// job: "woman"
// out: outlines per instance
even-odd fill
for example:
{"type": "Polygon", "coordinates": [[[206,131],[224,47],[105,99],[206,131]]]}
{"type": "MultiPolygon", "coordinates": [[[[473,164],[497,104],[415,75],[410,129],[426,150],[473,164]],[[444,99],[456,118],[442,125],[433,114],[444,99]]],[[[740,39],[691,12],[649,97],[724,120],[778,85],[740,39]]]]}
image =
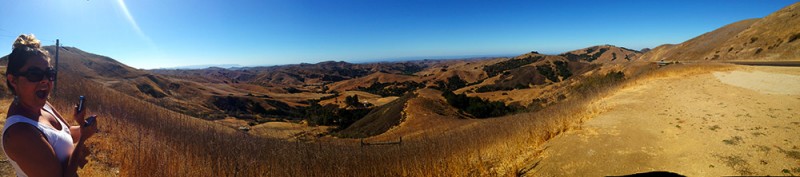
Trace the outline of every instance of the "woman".
{"type": "Polygon", "coordinates": [[[80,126],[69,126],[59,113],[47,102],[55,77],[55,72],[49,63],[50,59],[48,52],[41,48],[38,40],[32,35],[20,35],[14,43],[12,52],[8,56],[8,65],[6,73],[8,87],[15,97],[14,102],[9,106],[7,119],[3,130],[2,147],[6,155],[15,169],[18,176],[77,176],[77,169],[86,163],[84,142],[96,132],[96,123],[86,126],[84,122],[85,110],[74,114],[73,119],[80,123],[80,126]]]}

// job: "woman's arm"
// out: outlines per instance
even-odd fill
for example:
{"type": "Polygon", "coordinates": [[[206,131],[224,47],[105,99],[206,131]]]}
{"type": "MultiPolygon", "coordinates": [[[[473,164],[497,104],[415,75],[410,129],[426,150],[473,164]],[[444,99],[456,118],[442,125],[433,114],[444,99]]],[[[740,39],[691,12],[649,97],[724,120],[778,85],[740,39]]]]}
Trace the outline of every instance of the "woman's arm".
{"type": "MultiPolygon", "coordinates": [[[[78,141],[74,145],[73,153],[69,156],[66,164],[64,164],[64,168],[65,174],[73,175],[77,176],[77,169],[84,166],[88,162],[86,158],[89,152],[84,144],[86,140],[90,137],[97,131],[95,124],[88,127],[78,126],[73,126],[69,128],[72,130],[76,130],[75,132],[78,132],[78,141]]],[[[74,132],[73,136],[75,136],[74,132]]]]}
{"type": "MultiPolygon", "coordinates": [[[[20,123],[12,125],[8,128],[3,136],[3,148],[11,160],[14,160],[23,172],[30,177],[41,177],[64,176],[67,174],[62,165],[58,160],[55,152],[41,132],[37,128],[27,124],[20,123]]],[[[75,174],[74,170],[71,174],[75,174]]]]}
{"type": "Polygon", "coordinates": [[[63,167],[64,172],[65,176],[78,176],[77,173],[78,168],[83,166],[86,162],[85,158],[86,158],[87,154],[84,154],[85,145],[84,144],[85,140],[81,139],[76,143],[74,144],[74,148],[72,153],[69,156],[66,162],[63,167]]]}
{"type": "MultiPolygon", "coordinates": [[[[76,164],[77,166],[78,167],[83,168],[84,165],[88,162],[86,158],[89,154],[84,143],[85,142],[80,142],[81,140],[81,127],[79,126],[70,126],[70,131],[74,142],[73,145],[74,149],[70,157],[75,157],[73,158],[69,158],[70,162],[71,161],[75,160],[77,162],[72,162],[72,164],[76,164]]],[[[64,165],[67,165],[64,167],[69,167],[69,163],[64,165]]]]}

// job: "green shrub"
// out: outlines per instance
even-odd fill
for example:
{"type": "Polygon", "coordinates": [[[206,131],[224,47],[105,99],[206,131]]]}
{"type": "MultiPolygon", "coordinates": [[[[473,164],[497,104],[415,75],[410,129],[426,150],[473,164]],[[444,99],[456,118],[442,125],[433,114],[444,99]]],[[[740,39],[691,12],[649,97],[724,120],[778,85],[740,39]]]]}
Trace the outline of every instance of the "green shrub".
{"type": "Polygon", "coordinates": [[[798,39],[800,39],[800,33],[795,33],[797,34],[792,35],[787,39],[787,43],[790,43],[798,39]]]}
{"type": "Polygon", "coordinates": [[[587,54],[590,53],[591,53],[595,50],[591,49],[588,49],[587,52],[579,55],[574,54],[570,53],[566,53],[559,55],[566,58],[571,61],[585,60],[586,61],[590,62],[597,59],[604,53],[609,49],[603,48],[598,50],[598,52],[591,55],[587,54]]]}
{"type": "Polygon", "coordinates": [[[455,94],[449,91],[447,92],[443,92],[442,96],[446,99],[449,104],[477,118],[482,118],[497,117],[516,112],[519,108],[512,106],[506,106],[504,102],[498,101],[490,101],[482,99],[478,97],[469,97],[465,94],[455,94]]]}
{"type": "Polygon", "coordinates": [[[568,63],[566,62],[560,61],[556,61],[552,63],[555,67],[555,70],[551,67],[547,65],[538,66],[536,67],[539,73],[540,74],[544,76],[549,80],[553,81],[554,82],[560,82],[559,75],[562,79],[566,79],[572,76],[572,74],[570,70],[569,72],[568,63]]]}
{"type": "Polygon", "coordinates": [[[540,60],[544,58],[544,56],[530,56],[525,58],[519,59],[512,59],[484,67],[483,70],[487,73],[488,77],[492,77],[497,75],[507,70],[518,68],[522,66],[527,65],[540,60]]]}
{"type": "Polygon", "coordinates": [[[453,91],[463,87],[467,86],[467,82],[462,79],[459,76],[455,75],[450,77],[447,80],[447,82],[443,81],[436,81],[435,83],[440,91],[453,91]]]}
{"type": "MultiPolygon", "coordinates": [[[[344,109],[340,108],[336,105],[330,104],[324,106],[319,104],[313,101],[310,106],[302,108],[305,114],[304,115],[305,119],[310,123],[314,125],[339,126],[336,129],[341,130],[345,129],[355,122],[364,117],[368,113],[373,109],[368,108],[344,109]]],[[[357,96],[352,97],[347,97],[351,99],[350,101],[357,101],[357,96]]]]}
{"type": "Polygon", "coordinates": [[[358,90],[370,93],[379,95],[383,97],[392,96],[401,96],[408,92],[416,90],[425,86],[425,84],[411,81],[404,82],[397,82],[381,83],[377,82],[373,84],[368,87],[357,87],[358,90]]]}
{"type": "Polygon", "coordinates": [[[511,87],[498,86],[496,85],[483,85],[485,86],[478,87],[475,91],[475,92],[480,93],[498,91],[507,91],[515,89],[511,87]]]}
{"type": "Polygon", "coordinates": [[[359,101],[358,95],[354,95],[350,96],[347,96],[345,99],[345,104],[348,106],[346,107],[351,107],[360,108],[365,107],[364,104],[359,101]]]}

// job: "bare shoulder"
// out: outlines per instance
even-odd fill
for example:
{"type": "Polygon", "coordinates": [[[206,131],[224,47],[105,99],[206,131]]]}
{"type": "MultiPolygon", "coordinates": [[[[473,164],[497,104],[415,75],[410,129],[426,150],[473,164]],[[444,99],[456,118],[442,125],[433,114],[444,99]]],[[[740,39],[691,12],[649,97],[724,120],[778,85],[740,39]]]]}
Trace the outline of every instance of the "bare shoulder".
{"type": "Polygon", "coordinates": [[[42,132],[32,125],[24,123],[16,123],[18,124],[11,125],[5,132],[3,136],[3,148],[9,158],[15,161],[25,174],[29,176],[61,176],[62,168],[57,158],[53,149],[42,132]]]}
{"type": "Polygon", "coordinates": [[[37,128],[32,125],[25,123],[16,123],[18,124],[11,125],[4,133],[2,138],[4,149],[8,154],[7,155],[12,158],[15,158],[15,156],[33,151],[38,153],[42,152],[37,150],[46,150],[53,151],[43,134],[37,128]]]}

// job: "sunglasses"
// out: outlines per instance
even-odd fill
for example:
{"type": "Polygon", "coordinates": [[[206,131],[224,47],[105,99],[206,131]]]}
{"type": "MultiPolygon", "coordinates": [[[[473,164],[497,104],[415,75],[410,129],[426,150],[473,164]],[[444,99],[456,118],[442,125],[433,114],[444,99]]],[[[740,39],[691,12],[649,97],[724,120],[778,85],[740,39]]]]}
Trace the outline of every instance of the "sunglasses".
{"type": "Polygon", "coordinates": [[[44,70],[41,69],[36,67],[33,67],[28,69],[28,70],[24,72],[20,72],[15,75],[26,77],[28,81],[33,82],[38,82],[46,78],[50,81],[54,81],[56,76],[56,70],[51,67],[48,67],[44,70]]]}

